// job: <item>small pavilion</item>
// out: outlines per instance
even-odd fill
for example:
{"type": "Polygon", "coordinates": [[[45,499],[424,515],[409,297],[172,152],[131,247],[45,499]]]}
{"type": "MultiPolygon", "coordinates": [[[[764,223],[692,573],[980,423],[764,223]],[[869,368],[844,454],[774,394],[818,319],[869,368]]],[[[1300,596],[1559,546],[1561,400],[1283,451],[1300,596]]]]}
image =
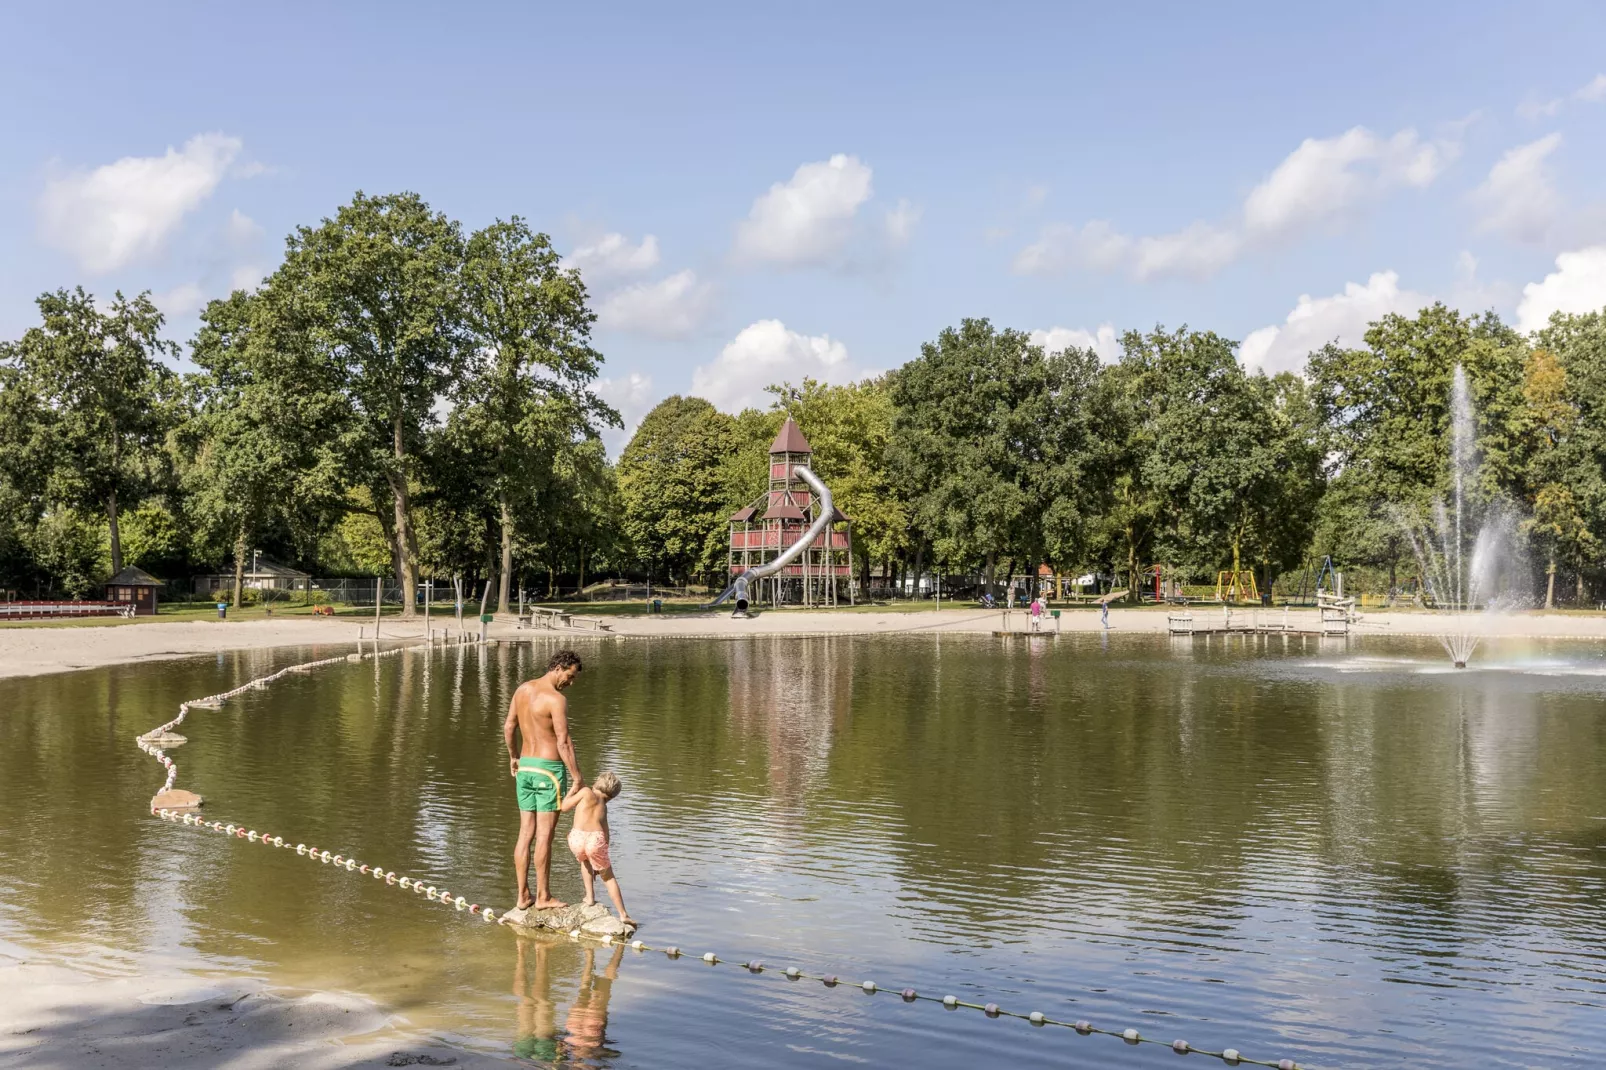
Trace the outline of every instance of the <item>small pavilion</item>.
{"type": "Polygon", "coordinates": [[[156,615],[157,591],[164,583],[137,567],[128,566],[109,580],[106,587],[107,601],[133,604],[135,616],[156,615]]]}
{"type": "MultiPolygon", "coordinates": [[[[796,422],[788,415],[769,450],[769,490],[730,516],[729,574],[733,577],[755,566],[771,561],[787,548],[795,545],[815,520],[817,503],[808,485],[796,476],[794,469],[811,465],[812,449],[796,422]]],[[[754,603],[820,605],[852,604],[851,521],[834,506],[832,520],[824,535],[777,574],[760,579],[749,595],[754,603]]]]}

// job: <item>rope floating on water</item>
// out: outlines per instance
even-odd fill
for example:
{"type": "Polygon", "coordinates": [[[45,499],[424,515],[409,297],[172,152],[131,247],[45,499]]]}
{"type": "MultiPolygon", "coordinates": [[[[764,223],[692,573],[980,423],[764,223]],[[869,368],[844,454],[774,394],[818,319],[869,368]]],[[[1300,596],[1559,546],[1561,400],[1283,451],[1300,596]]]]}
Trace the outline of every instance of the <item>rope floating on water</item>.
{"type": "MultiPolygon", "coordinates": [[[[203,818],[199,813],[154,807],[151,812],[161,819],[276,849],[295,851],[296,855],[351,873],[362,874],[491,923],[508,925],[507,911],[498,912],[420,880],[329,851],[231,823],[203,818]]],[[[1068,1028],[1083,1036],[1098,1035],[1118,1038],[1130,1045],[1166,1046],[1179,1055],[1196,1054],[1215,1058],[1230,1066],[1251,1065],[1284,1070],[1301,1070],[1294,1060],[1265,1061],[1248,1057],[1232,1047],[1216,1051],[1198,1048],[1181,1039],[1168,1042],[1144,1036],[1135,1027],[1117,1031],[1098,1027],[1085,1020],[1071,1022],[1052,1018],[1038,1011],[1024,1013],[1006,1009],[995,1003],[980,1004],[964,1001],[953,995],[931,996],[910,987],[897,991],[904,1003],[934,1002],[949,1010],[978,1010],[991,1019],[1005,1017],[1027,1021],[1031,1026],[1068,1028]]],[[[325,665],[398,655],[411,647],[397,647],[389,650],[340,656],[294,665],[220,694],[181,703],[178,717],[136,738],[138,746],[164,765],[168,773],[162,791],[172,790],[178,767],[152,740],[180,725],[191,708],[218,708],[226,700],[250,690],[258,690],[291,673],[305,673],[325,665]]],[[[817,980],[826,988],[853,987],[870,996],[883,991],[873,980],[851,982],[832,974],[812,975],[791,966],[779,972],[757,960],[741,961],[725,959],[710,950],[699,958],[710,966],[734,966],[753,976],[771,975],[788,981],[817,980]]],[[[576,927],[565,934],[574,942],[590,939],[605,945],[622,943],[639,953],[662,953],[669,961],[679,961],[686,954],[678,946],[653,947],[636,938],[625,942],[610,935],[593,936],[576,927]]]]}

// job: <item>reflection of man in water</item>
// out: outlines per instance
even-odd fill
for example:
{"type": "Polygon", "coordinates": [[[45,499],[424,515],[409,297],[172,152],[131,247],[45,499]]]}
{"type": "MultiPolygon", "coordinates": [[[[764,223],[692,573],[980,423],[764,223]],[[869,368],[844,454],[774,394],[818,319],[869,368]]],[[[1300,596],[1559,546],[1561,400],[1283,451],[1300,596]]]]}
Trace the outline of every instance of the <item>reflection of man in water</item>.
{"type": "Polygon", "coordinates": [[[584,784],[568,729],[566,700],[561,692],[570,686],[583,667],[578,654],[562,649],[551,657],[545,675],[521,685],[514,694],[503,728],[520,812],[520,827],[514,857],[517,882],[517,909],[560,907],[566,905],[551,897],[549,887],[552,841],[560,805],[571,784],[584,784]],[[527,883],[532,839],[534,843],[536,870],[536,894],[532,901],[527,883]]]}
{"type": "Polygon", "coordinates": [[[624,949],[623,944],[614,946],[612,957],[600,976],[595,973],[595,949],[589,946],[573,950],[573,945],[534,938],[520,938],[517,942],[517,960],[513,993],[519,1000],[517,1035],[513,1050],[517,1057],[555,1064],[566,1052],[575,1062],[592,1063],[618,1056],[619,1052],[607,1047],[605,1034],[612,981],[616,980],[624,949]],[[568,956],[578,949],[583,958],[579,988],[560,1035],[556,1025],[556,1009],[552,996],[551,955],[568,956]]]}

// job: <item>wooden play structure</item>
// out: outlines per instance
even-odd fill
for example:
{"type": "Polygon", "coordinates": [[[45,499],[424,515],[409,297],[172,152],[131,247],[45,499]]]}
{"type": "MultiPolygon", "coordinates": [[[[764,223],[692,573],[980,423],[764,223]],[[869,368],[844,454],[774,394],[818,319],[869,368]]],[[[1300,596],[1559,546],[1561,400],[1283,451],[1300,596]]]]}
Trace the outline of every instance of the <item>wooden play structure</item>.
{"type": "Polygon", "coordinates": [[[729,518],[728,573],[734,579],[751,571],[756,572],[746,596],[753,604],[827,606],[853,602],[851,543],[851,521],[827,501],[821,501],[810,486],[812,449],[795,421],[788,415],[769,450],[769,490],[729,518]],[[809,536],[827,508],[831,514],[818,535],[809,536]],[[803,543],[778,569],[769,567],[803,543]]]}

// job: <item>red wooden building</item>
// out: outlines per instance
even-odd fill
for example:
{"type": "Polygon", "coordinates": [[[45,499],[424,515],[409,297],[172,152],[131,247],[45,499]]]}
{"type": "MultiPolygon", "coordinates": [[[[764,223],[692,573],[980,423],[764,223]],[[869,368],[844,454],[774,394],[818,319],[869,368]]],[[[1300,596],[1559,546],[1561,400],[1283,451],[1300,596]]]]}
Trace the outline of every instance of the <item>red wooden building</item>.
{"type": "MultiPolygon", "coordinates": [[[[795,544],[816,518],[814,494],[794,472],[797,466],[811,466],[812,449],[794,420],[788,416],[769,450],[769,490],[730,517],[729,572],[732,577],[754,566],[773,560],[785,549],[795,544]]],[[[835,508],[829,529],[796,559],[775,575],[760,579],[749,595],[754,604],[836,605],[843,601],[853,602],[851,551],[851,521],[835,508]]]]}

